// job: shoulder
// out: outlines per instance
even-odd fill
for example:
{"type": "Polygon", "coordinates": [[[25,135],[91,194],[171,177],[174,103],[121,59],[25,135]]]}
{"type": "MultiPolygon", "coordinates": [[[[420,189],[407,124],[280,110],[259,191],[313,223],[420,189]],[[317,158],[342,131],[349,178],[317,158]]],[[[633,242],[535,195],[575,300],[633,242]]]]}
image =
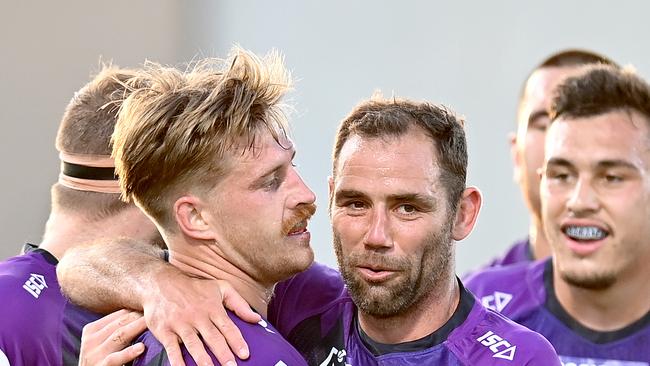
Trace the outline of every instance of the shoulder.
{"type": "Polygon", "coordinates": [[[475,274],[463,281],[468,289],[478,298],[484,307],[500,312],[509,317],[540,306],[544,303],[545,291],[543,277],[546,260],[529,263],[521,263],[508,266],[490,268],[475,274]]]}
{"type": "Polygon", "coordinates": [[[450,338],[450,347],[455,354],[470,364],[484,365],[499,364],[504,360],[511,361],[518,365],[561,365],[557,355],[551,344],[541,335],[525,327],[518,324],[496,312],[476,303],[466,323],[455,331],[450,338]]]}
{"type": "MultiPolygon", "coordinates": [[[[300,355],[278,332],[278,331],[264,320],[254,324],[248,323],[242,320],[232,313],[228,312],[230,317],[241,332],[249,347],[250,351],[250,358],[244,361],[239,360],[238,364],[245,365],[306,365],[305,361],[300,355]]],[[[145,352],[134,362],[134,366],[138,365],[142,366],[165,365],[170,365],[167,356],[163,347],[157,339],[149,332],[144,332],[138,340],[145,344],[145,352]]],[[[196,365],[188,351],[183,346],[182,351],[187,366],[196,365]]],[[[214,355],[208,349],[208,353],[212,358],[215,365],[219,364],[214,355]]]]}
{"type": "Polygon", "coordinates": [[[467,279],[474,274],[490,268],[505,266],[522,263],[529,263],[533,261],[533,258],[528,238],[526,238],[515,242],[509,247],[505,253],[498,257],[494,258],[488,263],[463,275],[463,279],[467,279]]]}
{"type": "Polygon", "coordinates": [[[495,259],[489,266],[503,266],[515,264],[520,263],[528,263],[532,261],[532,257],[530,245],[528,237],[526,239],[518,241],[512,244],[510,248],[500,257],[495,259]]]}
{"type": "Polygon", "coordinates": [[[341,292],[344,286],[344,284],[339,272],[325,265],[315,262],[308,268],[308,269],[291,277],[290,279],[280,282],[276,288],[276,294],[283,289],[294,291],[306,290],[311,289],[316,286],[319,288],[319,293],[323,290],[336,293],[337,294],[341,292]]]}
{"type": "Polygon", "coordinates": [[[54,307],[63,308],[66,301],[61,293],[56,274],[56,265],[49,262],[37,253],[30,253],[11,258],[4,262],[0,263],[0,291],[3,295],[11,297],[12,301],[6,303],[4,310],[0,317],[5,321],[11,321],[17,316],[23,315],[28,316],[33,320],[37,319],[41,316],[45,316],[56,311],[54,307]]]}
{"type": "Polygon", "coordinates": [[[298,321],[326,309],[342,299],[348,298],[343,281],[338,271],[318,263],[314,263],[307,270],[294,276],[288,280],[280,283],[276,286],[273,299],[269,305],[269,319],[285,336],[298,321]]]}
{"type": "Polygon", "coordinates": [[[62,296],[56,277],[56,264],[48,262],[42,255],[34,252],[14,257],[0,263],[0,293],[12,300],[3,303],[3,310],[0,314],[0,347],[13,365],[17,359],[37,363],[43,363],[59,354],[62,334],[62,313],[67,300],[62,296]],[[24,354],[28,350],[29,355],[24,354]]]}

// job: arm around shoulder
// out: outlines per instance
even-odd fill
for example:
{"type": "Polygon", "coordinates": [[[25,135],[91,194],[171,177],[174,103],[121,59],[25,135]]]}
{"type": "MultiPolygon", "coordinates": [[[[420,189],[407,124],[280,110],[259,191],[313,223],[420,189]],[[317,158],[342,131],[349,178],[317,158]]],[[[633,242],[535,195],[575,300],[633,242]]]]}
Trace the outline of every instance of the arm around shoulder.
{"type": "Polygon", "coordinates": [[[82,246],[69,249],[64,256],[57,267],[57,276],[63,292],[69,297],[72,302],[96,312],[107,313],[126,308],[142,311],[144,299],[156,288],[156,280],[163,272],[180,272],[164,260],[164,251],[147,243],[125,238],[105,239],[82,246]]]}

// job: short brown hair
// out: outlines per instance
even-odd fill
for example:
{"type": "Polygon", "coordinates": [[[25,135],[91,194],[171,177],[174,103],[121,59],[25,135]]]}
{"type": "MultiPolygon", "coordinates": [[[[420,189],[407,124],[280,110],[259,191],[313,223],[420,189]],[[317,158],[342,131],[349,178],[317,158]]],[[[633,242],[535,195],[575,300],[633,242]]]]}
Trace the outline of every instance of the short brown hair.
{"type": "Polygon", "coordinates": [[[617,109],[627,109],[639,111],[650,123],[650,85],[631,69],[627,68],[622,69],[607,65],[587,66],[581,74],[567,79],[557,87],[555,96],[552,101],[550,113],[553,121],[559,117],[574,118],[586,117],[604,114],[617,109]]]}
{"type": "Polygon", "coordinates": [[[397,136],[405,135],[411,127],[419,127],[431,138],[438,155],[438,160],[442,168],[441,181],[446,190],[450,211],[455,212],[458,203],[466,184],[466,174],[468,161],[466,140],[464,128],[464,120],[446,107],[441,105],[435,105],[425,102],[416,102],[404,99],[385,99],[377,97],[363,102],[355,107],[351,113],[341,122],[336,135],[333,153],[333,177],[336,177],[336,170],[338,166],[338,159],[342,148],[351,135],[357,135],[363,138],[371,138],[397,136]]]}
{"type": "Polygon", "coordinates": [[[565,49],[551,54],[533,69],[529,73],[522,86],[519,96],[518,110],[520,110],[525,96],[525,89],[529,79],[535,71],[545,68],[558,67],[577,67],[594,64],[598,64],[611,65],[615,67],[620,67],[616,62],[605,56],[596,52],[584,49],[565,49]]]}
{"type": "Polygon", "coordinates": [[[245,151],[253,147],[256,137],[264,130],[270,131],[277,142],[287,133],[287,122],[284,107],[280,102],[290,85],[290,76],[277,52],[272,52],[263,59],[241,48],[234,48],[228,60],[208,59],[200,61],[186,72],[152,63],[145,65],[142,75],[144,87],[136,87],[122,105],[114,137],[114,155],[124,199],[136,201],[147,213],[162,225],[170,228],[173,221],[171,211],[174,199],[185,193],[202,193],[212,188],[228,169],[232,150],[241,148],[245,151]],[[240,145],[243,140],[247,146],[240,145]]]}
{"type": "MultiPolygon", "coordinates": [[[[111,151],[110,140],[117,120],[118,102],[123,99],[126,89],[122,84],[137,75],[135,70],[123,69],[112,66],[104,66],[100,72],[87,84],[76,93],[67,106],[59,126],[55,144],[58,151],[70,154],[87,155],[110,155],[111,151]]],[[[91,192],[77,190],[55,183],[51,190],[53,210],[65,210],[79,214],[91,221],[99,220],[116,214],[131,206],[121,201],[118,194],[91,192]]]]}

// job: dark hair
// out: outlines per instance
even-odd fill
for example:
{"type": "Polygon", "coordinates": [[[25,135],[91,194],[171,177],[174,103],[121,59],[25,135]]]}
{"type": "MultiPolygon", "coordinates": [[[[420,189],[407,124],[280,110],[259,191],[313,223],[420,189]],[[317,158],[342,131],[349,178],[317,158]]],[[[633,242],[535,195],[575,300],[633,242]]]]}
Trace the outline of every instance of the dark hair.
{"type": "Polygon", "coordinates": [[[629,109],[638,111],[650,121],[650,85],[632,70],[627,68],[623,69],[608,65],[594,65],[585,67],[584,71],[579,75],[568,78],[558,86],[550,108],[551,119],[555,121],[559,116],[570,118],[586,117],[603,114],[618,109],[629,109]]]}
{"type": "Polygon", "coordinates": [[[565,49],[552,54],[545,59],[533,69],[530,72],[521,88],[519,98],[518,109],[520,109],[524,98],[526,85],[532,74],[539,69],[554,67],[576,67],[593,64],[600,64],[611,65],[615,67],[620,67],[617,63],[605,56],[592,51],[581,49],[565,49]]]}
{"type": "Polygon", "coordinates": [[[386,99],[375,98],[363,102],[355,107],[351,113],[341,122],[336,135],[333,153],[333,177],[335,177],[338,164],[338,160],[342,147],[352,134],[365,138],[372,138],[405,135],[412,127],[419,127],[431,138],[439,157],[439,161],[442,168],[441,181],[446,190],[450,211],[455,212],[459,200],[465,187],[467,166],[468,161],[466,139],[464,129],[464,120],[449,109],[441,105],[435,105],[425,102],[417,102],[401,99],[386,99]]]}

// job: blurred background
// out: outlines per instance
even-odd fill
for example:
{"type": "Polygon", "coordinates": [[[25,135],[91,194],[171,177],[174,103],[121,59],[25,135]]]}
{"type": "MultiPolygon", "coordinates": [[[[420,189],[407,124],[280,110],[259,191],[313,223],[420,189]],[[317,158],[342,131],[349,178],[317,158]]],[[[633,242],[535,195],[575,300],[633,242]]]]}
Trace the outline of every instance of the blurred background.
{"type": "Polygon", "coordinates": [[[516,101],[528,72],[550,53],[572,46],[600,52],[623,64],[632,63],[643,77],[650,76],[650,50],[648,46],[650,2],[642,1],[497,1],[340,1],[188,1],[158,0],[94,2],[90,1],[40,2],[26,0],[3,2],[0,13],[1,58],[0,109],[0,157],[2,164],[0,227],[0,260],[16,254],[24,242],[39,243],[49,209],[49,189],[58,177],[59,161],[53,144],[58,125],[68,100],[99,70],[100,60],[126,67],[137,67],[146,59],[179,66],[193,59],[209,56],[224,57],[234,43],[262,54],[275,47],[283,52],[297,82],[291,97],[298,111],[292,118],[299,170],[318,197],[319,209],[310,226],[317,260],[335,266],[327,209],[327,178],[331,169],[330,153],[337,124],[357,103],[379,88],[384,94],[446,104],[466,117],[470,159],[468,183],[479,187],[484,195],[484,204],[476,227],[471,236],[457,244],[457,269],[460,274],[502,252],[514,240],[527,235],[528,215],[512,176],[508,134],[515,130],[516,101]]]}

